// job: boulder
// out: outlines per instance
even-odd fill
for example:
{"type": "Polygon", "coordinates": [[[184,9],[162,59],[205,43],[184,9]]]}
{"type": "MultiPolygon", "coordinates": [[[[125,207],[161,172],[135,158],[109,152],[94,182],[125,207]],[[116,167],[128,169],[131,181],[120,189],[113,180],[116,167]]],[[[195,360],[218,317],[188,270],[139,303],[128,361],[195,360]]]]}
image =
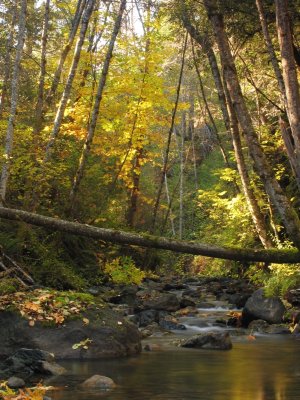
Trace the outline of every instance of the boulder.
{"type": "Polygon", "coordinates": [[[131,306],[133,306],[136,304],[138,287],[134,285],[129,285],[120,289],[120,293],[116,295],[112,296],[108,298],[109,302],[113,303],[114,304],[127,304],[131,306]]]}
{"type": "Polygon", "coordinates": [[[106,390],[104,391],[110,390],[116,387],[116,385],[114,381],[110,378],[105,376],[98,375],[94,375],[88,379],[81,384],[81,388],[82,387],[86,389],[95,389],[106,390]]]}
{"type": "Polygon", "coordinates": [[[232,348],[232,344],[230,336],[227,332],[223,333],[208,332],[206,333],[198,334],[184,340],[180,342],[180,347],[189,348],[197,348],[217,350],[229,350],[232,348]]]}
{"type": "Polygon", "coordinates": [[[159,321],[159,326],[164,329],[167,330],[186,330],[186,329],[185,325],[179,323],[176,318],[174,318],[170,316],[165,316],[167,317],[160,318],[159,321]]]}
{"type": "Polygon", "coordinates": [[[271,324],[278,324],[282,322],[283,317],[286,310],[284,305],[279,297],[265,297],[263,288],[255,291],[252,295],[247,301],[243,309],[242,316],[242,324],[247,327],[251,321],[259,319],[266,321],[271,324]]]}
{"type": "Polygon", "coordinates": [[[96,359],[134,355],[141,351],[140,334],[137,327],[133,324],[123,319],[119,314],[108,308],[102,307],[95,307],[95,309],[88,310],[76,319],[66,320],[63,325],[47,324],[40,322],[36,322],[34,326],[29,326],[28,320],[20,316],[17,312],[7,311],[0,312],[0,359],[9,356],[21,348],[25,347],[33,349],[40,349],[54,354],[57,359],[96,359]],[[72,346],[76,344],[75,349],[72,346]]]}
{"type": "Polygon", "coordinates": [[[262,320],[254,320],[249,324],[248,328],[254,333],[275,334],[289,334],[291,333],[287,325],[281,324],[275,324],[269,325],[266,321],[262,320]]]}
{"type": "Polygon", "coordinates": [[[139,298],[140,300],[141,308],[145,310],[149,310],[150,309],[155,310],[159,310],[171,312],[176,311],[180,308],[180,304],[178,299],[176,295],[172,293],[163,293],[153,290],[152,291],[141,294],[139,298]]]}
{"type": "Polygon", "coordinates": [[[191,307],[195,307],[196,305],[196,304],[193,300],[188,297],[182,297],[180,301],[180,307],[182,308],[191,307]]]}
{"type": "Polygon", "coordinates": [[[13,376],[7,380],[7,386],[12,389],[19,389],[25,387],[25,381],[23,379],[13,376]]]}
{"type": "Polygon", "coordinates": [[[0,375],[1,379],[5,379],[10,376],[15,376],[19,378],[26,379],[34,375],[38,375],[42,376],[49,375],[60,375],[66,372],[64,368],[55,363],[53,354],[37,349],[32,349],[22,348],[17,351],[11,356],[6,359],[1,366],[0,375]]]}

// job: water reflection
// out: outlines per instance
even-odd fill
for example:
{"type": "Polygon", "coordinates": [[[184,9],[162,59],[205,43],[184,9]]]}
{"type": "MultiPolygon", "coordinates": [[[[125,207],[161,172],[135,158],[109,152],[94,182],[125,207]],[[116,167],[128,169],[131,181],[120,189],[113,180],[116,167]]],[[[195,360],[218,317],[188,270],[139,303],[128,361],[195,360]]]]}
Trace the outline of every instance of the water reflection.
{"type": "Polygon", "coordinates": [[[259,338],[254,342],[248,342],[243,338],[234,344],[233,350],[226,352],[170,348],[160,352],[143,353],[140,357],[122,360],[95,362],[68,362],[63,364],[73,373],[64,380],[70,387],[65,390],[51,393],[51,397],[56,400],[83,400],[87,399],[130,400],[144,399],[148,400],[200,400],[295,400],[300,398],[300,380],[298,356],[300,342],[289,338],[274,337],[270,338],[259,338]],[[111,393],[83,393],[78,388],[78,384],[93,374],[99,374],[111,377],[119,386],[111,393]]]}

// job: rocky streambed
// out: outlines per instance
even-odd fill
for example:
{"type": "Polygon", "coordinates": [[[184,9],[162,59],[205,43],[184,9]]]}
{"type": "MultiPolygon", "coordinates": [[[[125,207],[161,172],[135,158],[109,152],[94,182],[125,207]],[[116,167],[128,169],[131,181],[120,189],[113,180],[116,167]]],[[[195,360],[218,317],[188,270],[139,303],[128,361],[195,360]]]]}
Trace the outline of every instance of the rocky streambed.
{"type": "MultiPolygon", "coordinates": [[[[68,399],[71,391],[78,393],[78,400],[83,391],[92,390],[94,396],[106,395],[113,399],[121,398],[123,375],[129,377],[127,368],[137,375],[135,365],[143,364],[141,371],[148,369],[143,365],[149,360],[156,359],[165,366],[168,356],[174,363],[185,364],[187,358],[197,358],[215,361],[215,367],[229,358],[224,354],[235,353],[242,345],[244,354],[249,346],[260,348],[263,342],[265,347],[283,338],[293,346],[299,346],[297,324],[299,320],[298,303],[298,292],[290,293],[291,309],[287,310],[279,298],[265,298],[262,290],[257,290],[246,281],[227,279],[165,279],[147,280],[139,287],[133,285],[120,287],[109,286],[89,288],[95,299],[101,299],[101,307],[97,306],[97,301],[78,318],[68,320],[61,326],[46,326],[38,323],[33,326],[29,325],[27,320],[11,311],[0,311],[0,351],[3,361],[0,371],[3,379],[14,378],[29,380],[42,376],[60,387],[68,386],[57,392],[49,393],[53,399],[68,399]],[[42,357],[31,364],[29,360],[20,362],[20,347],[42,351],[42,357]],[[81,385],[87,379],[86,387],[81,385]],[[50,357],[46,352],[54,354],[50,357]],[[74,350],[74,343],[78,345],[74,350]],[[56,359],[60,365],[55,364],[56,359]]],[[[157,380],[161,366],[157,365],[158,371],[157,380]]],[[[21,350],[21,360],[25,350],[21,350]]],[[[181,374],[185,377],[185,372],[181,369],[181,374]]]]}

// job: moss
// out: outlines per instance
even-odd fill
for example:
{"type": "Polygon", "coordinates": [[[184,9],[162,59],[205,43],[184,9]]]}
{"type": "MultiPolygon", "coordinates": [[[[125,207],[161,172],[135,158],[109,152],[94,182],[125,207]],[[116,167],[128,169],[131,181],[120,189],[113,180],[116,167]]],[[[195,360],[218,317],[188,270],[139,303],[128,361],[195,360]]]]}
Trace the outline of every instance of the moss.
{"type": "Polygon", "coordinates": [[[5,278],[0,280],[0,296],[2,295],[11,294],[17,292],[19,289],[19,283],[17,279],[13,278],[5,278]]]}

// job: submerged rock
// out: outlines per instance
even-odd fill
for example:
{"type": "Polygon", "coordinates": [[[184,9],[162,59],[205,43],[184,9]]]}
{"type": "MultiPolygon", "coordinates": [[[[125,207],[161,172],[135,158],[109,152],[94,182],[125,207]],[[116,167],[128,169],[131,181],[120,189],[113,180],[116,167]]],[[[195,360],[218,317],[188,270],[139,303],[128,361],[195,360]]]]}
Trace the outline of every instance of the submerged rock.
{"type": "Polygon", "coordinates": [[[137,327],[133,324],[125,320],[117,313],[108,308],[103,307],[98,309],[89,310],[77,319],[72,319],[65,321],[63,325],[48,325],[38,322],[33,326],[29,326],[28,320],[25,319],[16,312],[6,311],[0,312],[0,358],[4,358],[11,355],[20,348],[25,347],[44,350],[54,354],[57,359],[98,359],[110,357],[119,357],[137,354],[141,351],[140,334],[137,327]],[[75,343],[77,345],[75,349],[73,347],[75,343]]]}
{"type": "Polygon", "coordinates": [[[220,333],[210,332],[208,333],[199,334],[191,337],[180,342],[180,347],[191,348],[213,349],[214,350],[229,350],[232,348],[232,344],[230,336],[227,332],[225,333],[220,333]]]}
{"type": "MultiPolygon", "coordinates": [[[[11,356],[6,359],[3,363],[1,367],[0,374],[1,379],[6,379],[9,377],[16,376],[14,377],[25,379],[29,378],[34,375],[39,375],[43,376],[48,375],[60,375],[66,372],[65,368],[62,367],[55,362],[54,355],[48,352],[37,349],[32,349],[22,348],[17,351],[11,356]]],[[[13,384],[15,383],[13,380],[13,384]]]]}
{"type": "Polygon", "coordinates": [[[98,375],[94,375],[82,383],[81,385],[83,388],[90,389],[110,390],[116,387],[116,385],[114,381],[110,378],[105,376],[98,375]]]}
{"type": "Polygon", "coordinates": [[[279,297],[265,297],[263,288],[255,291],[252,295],[247,301],[243,310],[242,315],[242,324],[247,327],[251,321],[260,319],[266,321],[271,324],[278,324],[282,322],[283,317],[286,310],[284,305],[279,297]]]}

